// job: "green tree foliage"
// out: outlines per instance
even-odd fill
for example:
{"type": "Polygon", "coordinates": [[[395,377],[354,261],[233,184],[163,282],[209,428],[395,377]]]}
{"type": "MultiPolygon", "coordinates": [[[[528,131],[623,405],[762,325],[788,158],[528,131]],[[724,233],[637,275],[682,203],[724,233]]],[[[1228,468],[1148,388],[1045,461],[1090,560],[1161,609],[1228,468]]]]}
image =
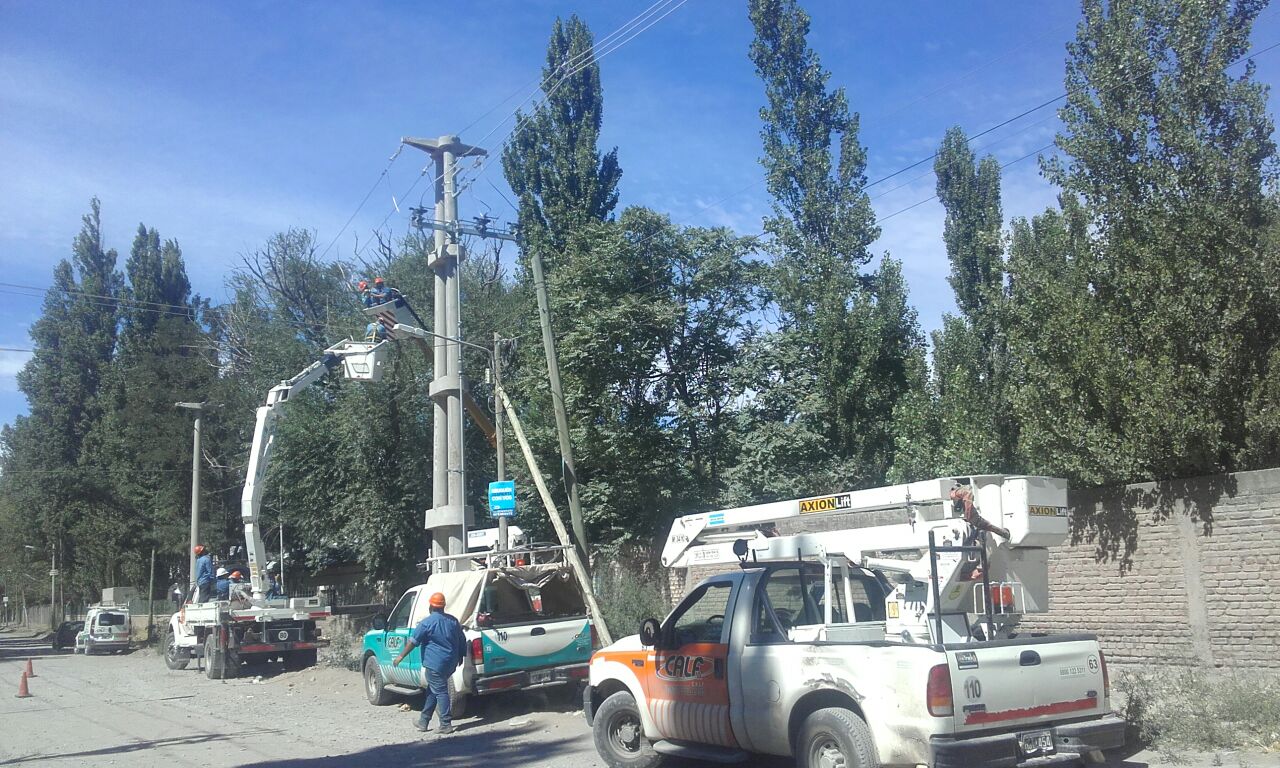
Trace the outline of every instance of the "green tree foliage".
{"type": "Polygon", "coordinates": [[[935,382],[939,418],[940,462],[934,473],[1014,470],[1017,427],[1007,406],[1008,355],[1001,314],[1005,303],[1005,278],[999,165],[992,155],[977,162],[962,130],[953,127],[945,136],[935,162],[938,196],[946,212],[943,237],[951,267],[949,281],[954,291],[959,315],[944,315],[942,330],[933,333],[935,382]]]}
{"type": "Polygon", "coordinates": [[[743,463],[738,469],[739,497],[794,495],[794,487],[817,489],[875,484],[885,478],[894,454],[893,410],[910,383],[908,359],[922,344],[914,310],[907,305],[899,265],[886,258],[876,273],[863,273],[871,259],[870,244],[880,235],[865,189],[866,152],[858,140],[858,117],[850,113],[843,89],[828,90],[829,75],[806,43],[810,18],[791,0],[752,0],[748,10],[756,33],[749,55],[765,85],[766,105],[761,111],[767,187],[774,199],[774,215],[765,220],[772,262],[765,278],[772,307],[776,310],[775,329],[755,348],[750,373],[757,396],[745,415],[743,463]]]}
{"type": "Polygon", "coordinates": [[[575,15],[566,21],[556,19],[548,46],[542,82],[544,98],[529,115],[517,112],[517,127],[501,156],[507,181],[518,198],[520,227],[524,246],[555,252],[565,247],[571,234],[580,228],[609,217],[618,203],[617,187],[621,174],[616,148],[603,155],[597,147],[603,118],[603,96],[598,65],[593,52],[593,37],[587,24],[575,15]]]}
{"type": "MultiPolygon", "coordinates": [[[[1274,293],[1263,282],[1274,275],[1274,253],[1263,247],[1270,206],[1264,191],[1274,182],[1272,121],[1265,111],[1267,88],[1255,81],[1252,63],[1233,76],[1227,67],[1248,51],[1251,26],[1265,3],[1216,1],[1188,5],[1159,0],[1117,4],[1088,0],[1067,60],[1068,103],[1059,111],[1065,127],[1057,141],[1067,158],[1045,164],[1048,177],[1082,202],[1088,217],[1092,253],[1085,303],[1094,328],[1080,333],[1099,342],[1090,352],[1120,367],[1114,374],[1081,383],[1109,417],[1093,426],[1108,433],[1105,450],[1091,456],[1084,476],[1101,480],[1185,476],[1237,467],[1247,441],[1250,398],[1265,398],[1256,385],[1277,339],[1274,293]]],[[[1051,411],[1023,427],[1042,432],[1051,411]]]]}

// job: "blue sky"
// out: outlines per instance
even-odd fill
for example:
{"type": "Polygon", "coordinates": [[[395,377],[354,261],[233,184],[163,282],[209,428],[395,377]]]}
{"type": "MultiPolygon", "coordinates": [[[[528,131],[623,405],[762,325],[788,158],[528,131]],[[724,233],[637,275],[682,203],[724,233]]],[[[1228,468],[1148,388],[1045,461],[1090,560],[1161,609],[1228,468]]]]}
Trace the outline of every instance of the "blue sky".
{"type": "MultiPolygon", "coordinates": [[[[509,0],[440,7],[429,3],[55,3],[3,0],[0,9],[0,282],[44,287],[57,260],[67,255],[91,196],[101,197],[107,241],[125,257],[139,221],[181,242],[196,290],[219,300],[228,271],[273,233],[292,225],[314,229],[326,245],[344,224],[405,135],[432,136],[468,129],[462,139],[488,147],[495,156],[518,98],[478,118],[539,75],[552,20],[577,12],[601,39],[650,5],[650,0],[509,0]]],[[[850,0],[807,0],[814,26],[810,42],[860,115],[873,180],[929,155],[951,124],[975,133],[1061,93],[1064,50],[1079,13],[1076,2],[873,3],[850,0]]],[[[687,224],[725,224],[747,234],[758,232],[769,205],[758,160],[761,87],[745,54],[752,35],[744,0],[690,0],[600,62],[606,102],[604,144],[620,148],[622,203],[652,206],[687,224]]],[[[915,306],[927,331],[953,306],[941,242],[942,208],[932,201],[885,221],[876,250],[903,259],[915,306]]],[[[411,185],[426,157],[406,149],[333,250],[346,257],[383,219],[394,234],[407,230],[408,213],[393,213],[391,200],[411,185]]],[[[1007,163],[1050,143],[1058,122],[1047,108],[975,142],[1007,163]]],[[[1005,170],[1005,217],[1034,214],[1055,197],[1030,158],[1005,170]]],[[[40,296],[0,285],[0,347],[29,348],[28,326],[39,314],[40,296]]],[[[870,189],[877,212],[884,217],[932,195],[935,182],[927,164],[870,189]]],[[[459,203],[462,215],[514,216],[496,158],[459,203]]],[[[27,353],[0,351],[0,424],[26,409],[13,377],[27,353]]],[[[1280,22],[1273,8],[1255,27],[1258,48],[1280,40],[1280,22]]],[[[1280,72],[1280,51],[1258,58],[1259,78],[1270,84],[1280,72]]],[[[423,182],[410,197],[412,205],[429,186],[423,182]]]]}

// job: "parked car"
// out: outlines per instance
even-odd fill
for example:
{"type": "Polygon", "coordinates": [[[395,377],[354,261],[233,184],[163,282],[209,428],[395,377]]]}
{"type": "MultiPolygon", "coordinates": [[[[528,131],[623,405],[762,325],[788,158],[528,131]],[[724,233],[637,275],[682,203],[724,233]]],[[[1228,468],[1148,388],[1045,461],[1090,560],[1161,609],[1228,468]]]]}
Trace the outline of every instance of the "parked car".
{"type": "Polygon", "coordinates": [[[81,620],[76,621],[66,621],[62,622],[54,634],[51,645],[53,650],[61,650],[65,648],[74,649],[77,635],[84,629],[85,622],[81,620]]]}
{"type": "Polygon", "coordinates": [[[97,652],[109,650],[114,651],[128,650],[131,645],[131,620],[128,608],[121,606],[94,606],[89,608],[82,631],[76,637],[75,649],[87,655],[92,655],[97,652]]]}

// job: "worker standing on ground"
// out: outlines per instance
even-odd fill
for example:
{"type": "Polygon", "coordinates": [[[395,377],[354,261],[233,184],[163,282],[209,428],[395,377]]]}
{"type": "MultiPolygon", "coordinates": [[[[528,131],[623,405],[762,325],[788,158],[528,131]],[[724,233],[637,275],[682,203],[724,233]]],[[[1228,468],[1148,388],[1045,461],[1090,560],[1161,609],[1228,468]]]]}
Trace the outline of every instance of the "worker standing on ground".
{"type": "Polygon", "coordinates": [[[414,629],[400,654],[392,663],[396,666],[416,647],[421,647],[422,674],[426,679],[427,692],[420,717],[414,724],[418,731],[427,731],[433,712],[439,707],[440,735],[453,732],[448,680],[465,656],[466,640],[458,619],[444,612],[446,601],[444,594],[437,592],[429,597],[430,613],[414,629]]]}
{"type": "Polygon", "coordinates": [[[211,554],[208,553],[206,547],[198,543],[193,549],[197,557],[195,579],[197,590],[195,602],[207,602],[213,599],[215,584],[215,577],[211,554]]]}

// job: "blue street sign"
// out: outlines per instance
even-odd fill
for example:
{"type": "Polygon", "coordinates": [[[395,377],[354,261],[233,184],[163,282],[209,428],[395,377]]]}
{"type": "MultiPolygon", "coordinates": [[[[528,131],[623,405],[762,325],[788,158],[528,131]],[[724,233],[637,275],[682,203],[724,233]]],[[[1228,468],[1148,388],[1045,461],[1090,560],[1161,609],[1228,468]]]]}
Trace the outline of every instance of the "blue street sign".
{"type": "Polygon", "coordinates": [[[489,483],[488,496],[491,517],[514,517],[516,508],[515,481],[497,481],[489,483]]]}

